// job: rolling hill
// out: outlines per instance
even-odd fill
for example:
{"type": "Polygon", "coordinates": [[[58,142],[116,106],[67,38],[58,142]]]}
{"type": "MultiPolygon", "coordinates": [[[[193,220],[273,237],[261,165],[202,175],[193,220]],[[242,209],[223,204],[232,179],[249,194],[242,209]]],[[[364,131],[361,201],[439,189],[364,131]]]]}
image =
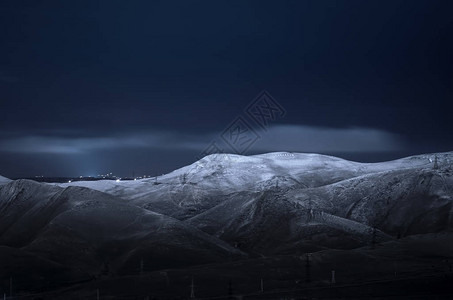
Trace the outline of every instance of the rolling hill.
{"type": "MultiPolygon", "coordinates": [[[[447,260],[451,245],[442,241],[448,240],[453,230],[453,152],[420,155],[383,163],[359,163],[318,154],[274,153],[251,156],[217,154],[208,156],[191,165],[162,176],[134,181],[93,181],[64,183],[39,183],[28,180],[4,181],[0,188],[0,262],[5,266],[0,272],[0,282],[14,276],[25,291],[66,285],[100,278],[109,282],[125,276],[139,276],[156,272],[177,272],[175,281],[182,285],[194,266],[205,266],[206,276],[217,276],[220,267],[227,274],[237,274],[238,261],[245,282],[258,275],[252,272],[266,272],[263,264],[274,270],[280,270],[284,261],[312,255],[315,265],[324,266],[323,258],[331,260],[346,258],[358,270],[349,272],[350,280],[357,277],[362,261],[405,260],[407,270],[420,270],[433,261],[425,262],[426,257],[447,260]],[[438,245],[436,249],[429,249],[429,244],[438,245]]],[[[302,277],[299,271],[288,269],[287,278],[302,277]]],[[[283,280],[280,273],[274,273],[276,282],[283,280]]]]}

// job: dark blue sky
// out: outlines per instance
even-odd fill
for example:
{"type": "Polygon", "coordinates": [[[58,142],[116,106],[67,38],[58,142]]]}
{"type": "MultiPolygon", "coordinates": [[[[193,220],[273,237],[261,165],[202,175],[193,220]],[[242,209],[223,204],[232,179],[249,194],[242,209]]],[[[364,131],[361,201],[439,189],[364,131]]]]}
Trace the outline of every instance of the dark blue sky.
{"type": "MultiPolygon", "coordinates": [[[[256,144],[251,145],[246,153],[281,151],[320,152],[362,161],[374,161],[425,152],[453,150],[451,102],[453,98],[453,1],[269,1],[1,1],[0,9],[0,174],[12,177],[40,175],[93,175],[112,171],[123,176],[135,174],[159,174],[190,163],[239,116],[245,116],[249,124],[260,136],[256,144]],[[265,131],[259,128],[245,113],[246,106],[263,90],[267,90],[287,113],[273,120],[265,131]]],[[[224,146],[223,151],[235,152],[224,146]]]]}

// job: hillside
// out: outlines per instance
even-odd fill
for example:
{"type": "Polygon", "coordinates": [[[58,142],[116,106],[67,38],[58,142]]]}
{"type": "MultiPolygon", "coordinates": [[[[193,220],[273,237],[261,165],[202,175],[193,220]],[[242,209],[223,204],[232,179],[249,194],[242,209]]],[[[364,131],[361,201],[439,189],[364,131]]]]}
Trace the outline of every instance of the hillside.
{"type": "MultiPolygon", "coordinates": [[[[86,278],[99,275],[108,266],[109,272],[121,274],[136,274],[142,271],[195,264],[208,263],[246,255],[228,244],[178,220],[129,204],[118,198],[98,191],[79,187],[61,188],[53,185],[37,183],[29,180],[17,180],[0,187],[0,244],[10,250],[0,251],[1,259],[18,266],[22,264],[23,255],[13,255],[11,248],[21,249],[33,264],[39,264],[43,260],[53,262],[48,267],[68,268],[86,274],[86,278]]],[[[43,269],[43,276],[52,274],[43,269]]]]}
{"type": "MultiPolygon", "coordinates": [[[[95,181],[64,183],[39,183],[29,180],[9,181],[0,186],[0,260],[5,267],[0,271],[0,282],[14,276],[23,290],[49,289],[81,281],[104,280],[110,290],[116,280],[151,274],[167,282],[168,289],[162,289],[162,295],[177,295],[170,288],[168,271],[172,273],[174,287],[185,287],[195,267],[206,277],[241,276],[245,283],[264,273],[273,278],[275,288],[285,288],[305,275],[298,269],[291,269],[291,264],[310,255],[318,272],[331,264],[343,269],[346,281],[357,280],[362,271],[370,278],[380,278],[365,262],[404,261],[403,271],[414,276],[433,265],[452,259],[449,255],[452,245],[447,243],[453,228],[453,152],[444,153],[420,155],[382,163],[359,163],[317,154],[275,153],[251,156],[225,155],[210,155],[190,165],[160,177],[131,181],[95,181]],[[348,265],[354,265],[355,270],[347,270],[348,265]]],[[[383,275],[390,270],[386,265],[383,275]]]]}
{"type": "MultiPolygon", "coordinates": [[[[213,207],[222,201],[221,199],[231,193],[245,191],[250,192],[271,190],[275,187],[283,189],[304,189],[320,187],[364,175],[395,170],[410,170],[416,168],[432,168],[435,155],[420,155],[388,162],[378,163],[357,163],[329,156],[316,154],[286,153],[279,152],[252,156],[242,156],[230,154],[218,154],[210,155],[192,164],[156,178],[120,182],[110,181],[76,182],[63,184],[60,186],[82,186],[108,193],[133,202],[135,204],[180,219],[186,219],[213,207]]],[[[453,155],[450,153],[438,154],[440,163],[447,165],[453,160],[453,155]]]]}

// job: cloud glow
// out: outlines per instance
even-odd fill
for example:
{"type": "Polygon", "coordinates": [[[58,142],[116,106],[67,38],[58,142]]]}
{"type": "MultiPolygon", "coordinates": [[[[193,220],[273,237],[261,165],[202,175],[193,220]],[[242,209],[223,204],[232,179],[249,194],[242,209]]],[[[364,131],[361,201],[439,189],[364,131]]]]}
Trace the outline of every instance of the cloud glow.
{"type": "MultiPolygon", "coordinates": [[[[311,152],[383,152],[404,150],[404,146],[398,135],[377,129],[369,128],[329,128],[298,125],[278,125],[269,127],[268,132],[260,131],[261,138],[249,149],[253,151],[266,152],[278,151],[311,152]]],[[[203,151],[210,142],[218,138],[221,134],[192,134],[168,131],[151,131],[147,133],[131,133],[127,135],[90,137],[28,136],[24,137],[4,138],[0,145],[0,151],[4,152],[27,153],[83,154],[95,151],[142,148],[157,149],[173,149],[203,151]]],[[[225,152],[229,152],[227,147],[225,152]]]]}

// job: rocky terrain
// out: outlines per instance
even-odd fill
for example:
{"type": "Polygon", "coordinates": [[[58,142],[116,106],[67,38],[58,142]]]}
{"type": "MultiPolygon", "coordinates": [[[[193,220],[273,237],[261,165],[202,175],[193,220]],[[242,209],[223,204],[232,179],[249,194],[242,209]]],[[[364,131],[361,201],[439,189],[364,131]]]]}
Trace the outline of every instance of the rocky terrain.
{"type": "MultiPolygon", "coordinates": [[[[261,281],[266,281],[266,290],[282,292],[317,286],[321,296],[323,283],[332,283],[331,271],[336,270],[338,279],[334,283],[355,284],[369,280],[391,280],[400,279],[450,274],[453,260],[453,152],[420,155],[383,163],[357,163],[325,155],[294,153],[273,153],[251,156],[215,154],[163,176],[133,181],[80,181],[62,184],[0,178],[0,292],[9,293],[10,280],[14,281],[13,292],[17,295],[67,299],[71,297],[88,299],[99,286],[110,297],[156,296],[166,299],[188,296],[192,277],[197,281],[197,294],[207,297],[238,293],[253,298],[253,293],[263,289],[261,281]],[[231,280],[235,281],[235,293],[227,290],[226,283],[231,280]],[[200,281],[211,288],[200,287],[200,281]]],[[[442,290],[441,295],[450,293],[442,290]]]]}

